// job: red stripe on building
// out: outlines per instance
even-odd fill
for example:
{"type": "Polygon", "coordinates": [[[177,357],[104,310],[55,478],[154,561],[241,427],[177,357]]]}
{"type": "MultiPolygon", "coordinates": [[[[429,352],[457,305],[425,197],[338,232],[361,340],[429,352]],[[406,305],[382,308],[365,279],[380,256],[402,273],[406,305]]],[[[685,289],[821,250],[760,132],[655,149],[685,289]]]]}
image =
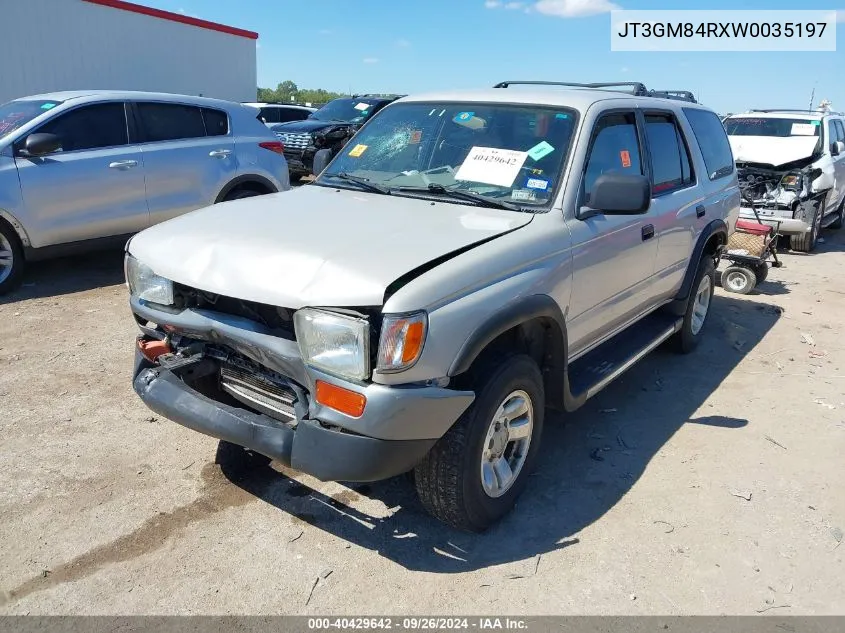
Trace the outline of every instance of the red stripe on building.
{"type": "Polygon", "coordinates": [[[192,17],[177,13],[152,8],[122,0],[82,0],[89,3],[153,17],[183,24],[256,40],[258,39],[258,33],[192,17]]]}

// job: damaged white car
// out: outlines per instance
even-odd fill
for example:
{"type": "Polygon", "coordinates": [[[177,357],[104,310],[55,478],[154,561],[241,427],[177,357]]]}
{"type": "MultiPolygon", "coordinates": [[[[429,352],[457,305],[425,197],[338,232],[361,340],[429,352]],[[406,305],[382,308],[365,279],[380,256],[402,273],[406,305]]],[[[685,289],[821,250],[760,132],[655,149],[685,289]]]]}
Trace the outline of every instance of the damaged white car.
{"type": "Polygon", "coordinates": [[[811,252],[815,247],[821,228],[841,228],[845,214],[845,117],[837,113],[785,110],[754,110],[748,113],[729,116],[724,121],[735,159],[740,182],[745,184],[746,198],[743,202],[742,217],[757,220],[749,204],[753,204],[763,221],[778,227],[781,234],[789,236],[791,249],[802,252],[811,252]]]}

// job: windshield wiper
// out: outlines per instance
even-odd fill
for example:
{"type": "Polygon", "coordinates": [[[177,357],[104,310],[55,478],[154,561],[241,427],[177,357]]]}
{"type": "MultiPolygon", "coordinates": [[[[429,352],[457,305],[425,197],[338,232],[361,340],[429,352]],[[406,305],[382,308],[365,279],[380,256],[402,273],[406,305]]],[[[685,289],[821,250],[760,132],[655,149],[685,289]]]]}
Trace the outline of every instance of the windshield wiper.
{"type": "Polygon", "coordinates": [[[354,183],[370,191],[386,195],[391,195],[391,189],[387,187],[370,182],[368,179],[352,175],[345,172],[341,172],[337,173],[324,175],[327,177],[335,178],[354,183]]]}
{"type": "Polygon", "coordinates": [[[449,189],[440,184],[430,183],[427,187],[405,186],[401,186],[394,189],[393,191],[413,193],[427,193],[447,196],[455,199],[459,199],[476,202],[481,206],[524,212],[525,209],[515,204],[476,193],[461,190],[449,189]]]}

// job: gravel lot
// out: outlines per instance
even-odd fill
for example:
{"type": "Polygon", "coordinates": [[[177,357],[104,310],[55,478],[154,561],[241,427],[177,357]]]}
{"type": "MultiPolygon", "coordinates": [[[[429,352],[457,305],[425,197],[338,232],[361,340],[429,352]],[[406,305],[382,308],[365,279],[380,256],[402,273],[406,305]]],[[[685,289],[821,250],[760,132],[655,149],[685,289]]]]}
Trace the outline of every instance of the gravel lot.
{"type": "Polygon", "coordinates": [[[354,488],[320,482],[276,467],[249,472],[215,462],[216,441],[150,415],[130,386],[135,327],[127,307],[120,252],[35,265],[19,293],[0,299],[0,473],[0,612],[19,614],[423,614],[757,614],[835,614],[845,612],[843,464],[845,449],[845,273],[845,231],[824,233],[825,242],[813,256],[784,255],[785,265],[748,298],[717,291],[704,345],[684,358],[659,349],[575,415],[548,420],[542,462],[517,510],[486,535],[455,533],[426,517],[405,478],[354,488]]]}

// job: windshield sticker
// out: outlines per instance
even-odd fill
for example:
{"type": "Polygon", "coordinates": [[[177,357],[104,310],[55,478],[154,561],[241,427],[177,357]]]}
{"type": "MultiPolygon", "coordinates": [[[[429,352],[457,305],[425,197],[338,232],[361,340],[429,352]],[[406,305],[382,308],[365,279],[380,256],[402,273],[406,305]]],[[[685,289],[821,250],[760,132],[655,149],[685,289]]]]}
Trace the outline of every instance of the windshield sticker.
{"type": "Polygon", "coordinates": [[[533,190],[522,189],[518,190],[513,190],[510,197],[514,200],[531,201],[536,200],[536,194],[533,190]]]}
{"type": "Polygon", "coordinates": [[[812,122],[813,127],[814,126],[820,126],[820,123],[822,123],[818,120],[816,120],[812,122]]]}
{"type": "Polygon", "coordinates": [[[531,148],[527,153],[533,160],[537,161],[541,159],[554,151],[554,147],[547,142],[543,141],[531,148]]]}
{"type": "Polygon", "coordinates": [[[568,119],[569,117],[570,116],[566,113],[557,113],[555,116],[556,119],[568,119]]]}
{"type": "Polygon", "coordinates": [[[52,103],[45,103],[41,105],[41,109],[44,110],[49,110],[55,107],[58,104],[52,103]]]}
{"type": "Polygon", "coordinates": [[[354,106],[356,110],[365,111],[369,109],[370,108],[370,104],[362,102],[363,103],[359,103],[354,106]]]}
{"type": "Polygon", "coordinates": [[[549,185],[549,181],[544,179],[538,178],[528,178],[526,185],[527,189],[546,191],[549,185]]]}
{"type": "Polygon", "coordinates": [[[413,130],[410,135],[409,144],[418,144],[421,142],[423,133],[421,130],[413,130]]]}
{"type": "Polygon", "coordinates": [[[816,132],[816,126],[809,123],[793,123],[791,127],[791,132],[789,133],[793,136],[815,136],[816,132]]]}
{"type": "Polygon", "coordinates": [[[474,146],[454,176],[456,180],[470,181],[507,187],[511,187],[528,156],[527,152],[496,148],[474,146]]]}
{"type": "Polygon", "coordinates": [[[473,118],[475,112],[461,112],[454,117],[453,120],[456,123],[463,123],[467,122],[473,118]]]}
{"type": "Polygon", "coordinates": [[[368,146],[363,144],[357,144],[348,154],[349,156],[354,157],[361,157],[368,148],[368,146]]]}
{"type": "Polygon", "coordinates": [[[623,168],[627,168],[631,167],[631,161],[630,152],[627,150],[620,150],[620,157],[621,163],[623,168]]]}

